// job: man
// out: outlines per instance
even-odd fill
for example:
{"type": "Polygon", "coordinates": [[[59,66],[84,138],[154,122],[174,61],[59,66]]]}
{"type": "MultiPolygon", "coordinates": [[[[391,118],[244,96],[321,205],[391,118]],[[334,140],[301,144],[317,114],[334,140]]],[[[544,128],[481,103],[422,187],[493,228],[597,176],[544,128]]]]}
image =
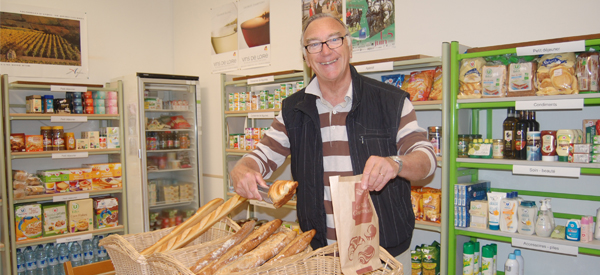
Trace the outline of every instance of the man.
{"type": "Polygon", "coordinates": [[[252,199],[260,199],[256,184],[265,185],[264,177],[269,177],[291,153],[291,169],[293,178],[299,182],[297,193],[297,214],[302,231],[317,229],[316,234],[311,244],[314,249],[333,243],[336,239],[328,176],[338,175],[347,176],[362,174],[361,187],[369,191],[379,217],[380,231],[380,244],[395,256],[402,254],[399,259],[406,269],[410,264],[410,253],[409,248],[415,223],[410,198],[410,181],[422,179],[432,174],[435,169],[435,157],[431,143],[427,141],[425,130],[418,126],[415,113],[407,93],[387,84],[361,76],[349,63],[352,53],[352,47],[348,30],[340,20],[328,14],[317,14],[306,21],[302,35],[305,62],[316,74],[307,87],[284,100],[280,114],[275,118],[270,128],[256,150],[241,159],[230,173],[236,191],[239,195],[252,199]]]}

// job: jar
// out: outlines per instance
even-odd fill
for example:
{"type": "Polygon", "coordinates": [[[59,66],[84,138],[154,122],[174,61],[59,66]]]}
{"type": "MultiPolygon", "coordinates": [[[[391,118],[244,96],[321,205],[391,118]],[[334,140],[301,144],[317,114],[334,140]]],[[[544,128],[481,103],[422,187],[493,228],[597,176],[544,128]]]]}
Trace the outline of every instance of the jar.
{"type": "Polygon", "coordinates": [[[460,158],[468,158],[468,151],[469,139],[470,141],[469,135],[462,134],[458,136],[458,147],[457,156],[460,158]]]}
{"type": "Polygon", "coordinates": [[[40,129],[40,135],[42,135],[43,147],[43,151],[53,151],[54,149],[53,143],[52,140],[52,127],[48,126],[42,126],[40,129]]]}
{"type": "Polygon", "coordinates": [[[430,126],[432,127],[428,127],[428,138],[431,143],[432,143],[434,151],[437,157],[442,155],[441,148],[442,127],[440,126],[430,126]]]}
{"type": "Polygon", "coordinates": [[[556,161],[556,148],[557,144],[556,135],[557,131],[555,130],[543,130],[545,131],[541,131],[541,147],[542,161],[556,161]]]}
{"type": "Polygon", "coordinates": [[[494,159],[503,159],[504,149],[504,143],[503,139],[493,139],[493,144],[492,148],[493,156],[494,159]]]}
{"type": "Polygon", "coordinates": [[[52,142],[54,150],[55,151],[65,150],[64,133],[63,126],[53,126],[52,129],[52,142]]]}
{"type": "Polygon", "coordinates": [[[64,135],[65,146],[66,150],[75,150],[76,148],[76,142],[75,138],[74,133],[70,132],[66,133],[64,135]]]}

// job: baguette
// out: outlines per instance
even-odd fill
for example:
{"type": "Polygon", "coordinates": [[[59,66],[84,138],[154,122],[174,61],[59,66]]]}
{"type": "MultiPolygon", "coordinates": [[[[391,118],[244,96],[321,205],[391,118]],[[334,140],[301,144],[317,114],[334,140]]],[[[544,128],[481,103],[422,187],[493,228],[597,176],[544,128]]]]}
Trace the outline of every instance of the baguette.
{"type": "Polygon", "coordinates": [[[216,275],[223,275],[250,269],[260,266],[283,249],[291,240],[284,231],[270,237],[255,249],[217,271],[216,275]]]}
{"type": "Polygon", "coordinates": [[[280,227],[282,220],[276,219],[263,225],[259,229],[255,230],[241,243],[231,249],[216,261],[211,263],[195,274],[204,275],[212,275],[215,271],[236,260],[247,252],[252,250],[269,237],[276,229],[280,227]]]}
{"type": "Polygon", "coordinates": [[[190,269],[194,273],[199,271],[210,263],[217,260],[231,248],[237,245],[241,242],[251,233],[254,228],[255,224],[255,220],[250,220],[243,225],[241,229],[225,241],[222,246],[214,250],[197,261],[190,269]]]}
{"type": "Polygon", "coordinates": [[[281,251],[280,253],[276,255],[265,264],[273,264],[281,259],[295,255],[306,249],[310,243],[317,230],[313,229],[298,236],[285,247],[281,251]]]}
{"type": "Polygon", "coordinates": [[[181,248],[185,246],[198,237],[207,231],[216,223],[221,220],[247,200],[247,199],[236,194],[208,215],[204,217],[201,221],[192,227],[186,229],[174,238],[172,238],[165,244],[155,250],[155,252],[161,252],[173,250],[181,248]]]}
{"type": "Polygon", "coordinates": [[[198,209],[194,215],[184,222],[179,225],[175,228],[168,234],[163,237],[157,242],[144,250],[139,254],[144,255],[149,255],[153,253],[159,247],[163,245],[173,238],[177,236],[181,232],[193,226],[200,221],[206,216],[223,204],[224,199],[218,198],[210,201],[198,209]]]}
{"type": "Polygon", "coordinates": [[[273,202],[274,208],[279,208],[284,205],[292,198],[296,191],[297,185],[298,187],[298,182],[296,181],[279,180],[274,182],[272,186],[269,189],[268,196],[273,202]]]}

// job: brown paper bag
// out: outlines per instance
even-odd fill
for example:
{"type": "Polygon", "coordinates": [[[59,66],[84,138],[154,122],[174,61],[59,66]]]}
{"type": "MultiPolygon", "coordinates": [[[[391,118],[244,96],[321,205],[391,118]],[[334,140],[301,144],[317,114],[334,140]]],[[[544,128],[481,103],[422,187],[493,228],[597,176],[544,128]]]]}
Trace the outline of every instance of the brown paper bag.
{"type": "Polygon", "coordinates": [[[335,226],[340,257],[341,266],[343,274],[347,275],[356,274],[361,274],[381,268],[381,263],[379,257],[379,234],[378,217],[369,194],[369,190],[362,190],[360,186],[361,175],[345,177],[335,176],[330,177],[330,188],[332,200],[335,226]]]}

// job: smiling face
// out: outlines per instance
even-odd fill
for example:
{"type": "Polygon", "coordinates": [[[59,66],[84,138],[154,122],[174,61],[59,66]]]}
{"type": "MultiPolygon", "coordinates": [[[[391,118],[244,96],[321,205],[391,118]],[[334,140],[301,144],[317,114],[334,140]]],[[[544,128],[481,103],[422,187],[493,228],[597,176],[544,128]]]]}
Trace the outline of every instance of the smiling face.
{"type": "Polygon", "coordinates": [[[327,17],[323,17],[316,20],[307,27],[304,36],[304,45],[317,42],[322,42],[332,38],[340,37],[344,37],[343,45],[332,50],[327,45],[323,45],[322,52],[312,54],[305,51],[305,57],[307,65],[315,72],[320,83],[329,82],[350,81],[349,61],[352,56],[351,44],[348,44],[348,39],[345,28],[335,19],[327,17]]]}

